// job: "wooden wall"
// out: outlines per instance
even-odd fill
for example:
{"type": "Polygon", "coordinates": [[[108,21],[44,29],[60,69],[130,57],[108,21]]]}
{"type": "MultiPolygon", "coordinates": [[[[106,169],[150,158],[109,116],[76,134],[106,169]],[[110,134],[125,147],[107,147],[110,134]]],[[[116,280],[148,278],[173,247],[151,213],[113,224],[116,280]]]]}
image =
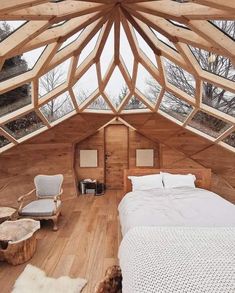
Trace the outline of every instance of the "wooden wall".
{"type": "Polygon", "coordinates": [[[160,167],[169,168],[199,168],[203,167],[212,169],[213,173],[212,190],[229,200],[235,203],[235,154],[219,146],[183,128],[158,114],[147,114],[123,115],[122,118],[127,122],[137,129],[137,131],[154,141],[160,143],[160,167]]]}
{"type": "Polygon", "coordinates": [[[95,132],[105,123],[114,118],[109,115],[97,115],[94,120],[90,118],[90,114],[83,114],[81,115],[77,115],[69,119],[49,130],[33,138],[25,143],[19,145],[5,152],[0,155],[0,205],[4,205],[5,202],[10,203],[14,206],[16,206],[16,199],[22,194],[27,192],[33,188],[33,178],[38,174],[52,174],[61,173],[65,176],[63,185],[64,193],[63,199],[75,196],[76,195],[74,167],[74,150],[75,142],[82,140],[95,132]]]}
{"type": "MultiPolygon", "coordinates": [[[[105,144],[106,142],[104,129],[99,131],[93,135],[84,140],[80,142],[76,145],[75,160],[75,170],[78,181],[87,178],[96,179],[101,182],[105,182],[105,144]],[[98,149],[98,168],[80,168],[79,163],[79,149],[98,149]]],[[[160,163],[159,160],[159,144],[151,140],[139,133],[129,128],[128,129],[129,133],[128,138],[129,142],[125,142],[128,148],[128,164],[129,168],[136,168],[136,149],[154,149],[154,167],[158,168],[160,163]]],[[[111,131],[115,137],[116,134],[115,129],[116,124],[107,126],[107,127],[112,128],[111,131]]],[[[113,181],[117,180],[114,176],[113,181]]]]}
{"type": "MultiPolygon", "coordinates": [[[[114,116],[101,114],[79,114],[56,126],[48,131],[37,136],[26,142],[15,147],[0,155],[0,205],[4,205],[4,202],[11,200],[13,206],[16,204],[16,198],[20,195],[30,190],[33,186],[33,180],[34,176],[40,173],[45,174],[50,174],[61,173],[65,175],[64,187],[64,198],[71,197],[76,195],[76,178],[94,177],[104,182],[104,158],[103,154],[104,146],[104,131],[97,132],[99,128],[111,120],[114,116]],[[85,148],[96,148],[100,150],[99,155],[99,167],[95,170],[79,170],[78,163],[78,154],[75,150],[75,144],[77,144],[85,148]]],[[[154,148],[155,152],[155,167],[175,168],[202,167],[211,168],[213,172],[212,190],[229,200],[235,203],[235,157],[234,153],[227,151],[221,147],[186,130],[157,114],[142,114],[122,115],[122,118],[135,127],[137,131],[129,130],[129,168],[135,167],[135,148],[154,148]]]]}
{"type": "Polygon", "coordinates": [[[92,179],[93,180],[95,179],[101,182],[104,182],[105,171],[104,166],[104,129],[102,129],[89,137],[86,139],[76,144],[75,151],[75,170],[76,176],[78,181],[88,178],[92,179]],[[90,149],[97,150],[98,152],[98,167],[96,168],[83,168],[85,167],[80,168],[80,163],[79,150],[82,150],[80,149],[85,149],[89,150],[90,149]]]}

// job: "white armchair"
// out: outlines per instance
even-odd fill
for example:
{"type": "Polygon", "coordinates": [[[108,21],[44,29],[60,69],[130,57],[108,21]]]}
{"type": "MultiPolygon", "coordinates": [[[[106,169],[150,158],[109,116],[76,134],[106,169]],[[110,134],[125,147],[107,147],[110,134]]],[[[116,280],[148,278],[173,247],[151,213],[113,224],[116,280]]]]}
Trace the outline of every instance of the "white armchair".
{"type": "Polygon", "coordinates": [[[61,213],[61,202],[60,197],[63,192],[62,186],[63,180],[63,174],[58,174],[56,175],[37,175],[34,179],[35,188],[28,193],[18,198],[19,205],[18,212],[19,217],[26,217],[31,218],[37,220],[47,220],[51,219],[54,225],[53,228],[54,231],[58,230],[57,224],[58,218],[61,213]],[[37,194],[36,195],[37,199],[31,202],[24,206],[24,200],[33,193],[37,194]]]}

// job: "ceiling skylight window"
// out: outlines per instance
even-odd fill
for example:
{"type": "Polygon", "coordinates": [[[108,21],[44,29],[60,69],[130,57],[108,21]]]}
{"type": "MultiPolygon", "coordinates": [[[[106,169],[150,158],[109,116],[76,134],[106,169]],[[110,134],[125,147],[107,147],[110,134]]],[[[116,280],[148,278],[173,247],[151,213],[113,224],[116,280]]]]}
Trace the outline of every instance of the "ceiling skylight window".
{"type": "Polygon", "coordinates": [[[43,127],[44,125],[40,118],[37,116],[35,112],[31,112],[13,121],[9,122],[3,126],[3,129],[6,131],[16,139],[19,139],[36,131],[43,127]]]}
{"type": "Polygon", "coordinates": [[[44,105],[40,108],[41,112],[42,112],[49,122],[53,122],[64,116],[74,110],[74,107],[69,94],[67,93],[69,92],[65,92],[65,93],[50,101],[44,105]]]}
{"type": "Polygon", "coordinates": [[[168,92],[166,92],[161,102],[160,107],[159,109],[171,117],[172,117],[180,121],[180,122],[184,122],[187,118],[193,109],[191,105],[190,105],[184,101],[178,98],[174,95],[168,92]]]}
{"type": "Polygon", "coordinates": [[[136,88],[140,90],[144,96],[150,100],[151,102],[155,103],[161,90],[161,86],[151,74],[140,64],[138,64],[137,78],[136,83],[136,88]]]}
{"type": "Polygon", "coordinates": [[[77,82],[73,88],[74,93],[77,100],[79,104],[81,103],[89,97],[98,87],[98,83],[96,69],[95,65],[92,65],[77,82]]]}
{"type": "Polygon", "coordinates": [[[62,84],[67,80],[69,67],[71,59],[67,59],[67,60],[57,66],[53,69],[46,73],[46,74],[39,78],[39,96],[40,98],[45,95],[49,93],[56,88],[62,84]]]}
{"type": "Polygon", "coordinates": [[[12,90],[7,92],[7,93],[0,94],[0,117],[7,114],[12,113],[12,112],[22,108],[27,105],[31,104],[31,85],[29,84],[25,84],[12,90]]]}
{"type": "Polygon", "coordinates": [[[198,111],[194,117],[192,119],[188,125],[214,138],[216,138],[218,137],[226,131],[231,125],[222,120],[215,117],[202,111],[198,111]]]}

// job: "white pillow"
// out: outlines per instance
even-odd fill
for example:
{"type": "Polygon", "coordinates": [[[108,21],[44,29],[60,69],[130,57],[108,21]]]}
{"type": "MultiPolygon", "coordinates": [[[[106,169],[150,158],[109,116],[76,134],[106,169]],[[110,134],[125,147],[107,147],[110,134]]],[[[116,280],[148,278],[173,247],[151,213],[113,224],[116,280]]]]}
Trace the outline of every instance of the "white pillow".
{"type": "Polygon", "coordinates": [[[152,174],[154,175],[136,176],[128,176],[128,179],[130,179],[132,183],[132,191],[142,190],[146,190],[159,188],[163,189],[162,174],[152,174]]]}
{"type": "Polygon", "coordinates": [[[163,176],[163,183],[165,188],[169,188],[186,187],[190,187],[195,188],[195,183],[196,179],[195,175],[189,174],[185,175],[177,174],[173,174],[161,172],[161,173],[163,176]]]}

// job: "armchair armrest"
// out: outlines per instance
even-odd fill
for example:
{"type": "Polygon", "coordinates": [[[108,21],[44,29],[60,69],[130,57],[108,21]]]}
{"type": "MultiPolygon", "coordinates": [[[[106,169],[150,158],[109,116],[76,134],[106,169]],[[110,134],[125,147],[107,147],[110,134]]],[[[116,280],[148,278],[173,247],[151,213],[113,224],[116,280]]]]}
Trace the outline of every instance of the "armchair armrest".
{"type": "Polygon", "coordinates": [[[19,197],[17,201],[19,202],[23,201],[23,200],[34,192],[35,192],[36,189],[34,189],[29,192],[19,197]]]}
{"type": "Polygon", "coordinates": [[[29,196],[33,193],[34,193],[36,189],[34,189],[29,192],[21,196],[17,199],[18,203],[19,203],[18,212],[21,211],[22,207],[23,207],[24,199],[29,196]]]}

